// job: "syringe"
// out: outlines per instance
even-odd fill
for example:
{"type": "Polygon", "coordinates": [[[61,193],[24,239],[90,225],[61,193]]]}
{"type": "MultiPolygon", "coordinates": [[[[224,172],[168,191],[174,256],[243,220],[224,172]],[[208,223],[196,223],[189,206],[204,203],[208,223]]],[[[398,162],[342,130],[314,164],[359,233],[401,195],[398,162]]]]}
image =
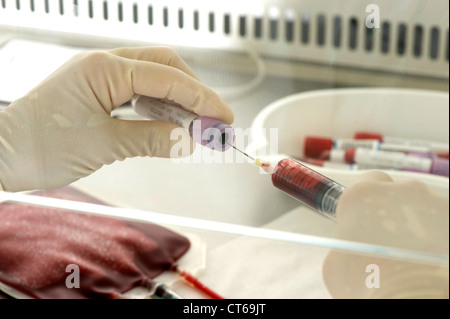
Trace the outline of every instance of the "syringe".
{"type": "Polygon", "coordinates": [[[345,187],[323,175],[296,161],[288,158],[281,160],[275,165],[270,164],[254,158],[233,146],[237,150],[255,162],[255,164],[263,169],[271,176],[273,185],[284,192],[312,208],[327,217],[336,220],[336,208],[340,197],[345,190],[345,187]]]}
{"type": "Polygon", "coordinates": [[[231,147],[240,152],[244,155],[249,158],[271,175],[273,185],[288,194],[305,204],[306,204],[329,218],[335,219],[336,209],[338,200],[345,188],[339,184],[300,163],[290,159],[284,159],[274,166],[256,159],[235,147],[234,142],[235,135],[232,127],[216,119],[201,116],[185,110],[176,105],[172,105],[157,99],[145,96],[136,96],[131,103],[137,113],[147,118],[166,121],[174,123],[188,130],[194,140],[198,143],[211,148],[215,150],[224,151],[231,147]]]}

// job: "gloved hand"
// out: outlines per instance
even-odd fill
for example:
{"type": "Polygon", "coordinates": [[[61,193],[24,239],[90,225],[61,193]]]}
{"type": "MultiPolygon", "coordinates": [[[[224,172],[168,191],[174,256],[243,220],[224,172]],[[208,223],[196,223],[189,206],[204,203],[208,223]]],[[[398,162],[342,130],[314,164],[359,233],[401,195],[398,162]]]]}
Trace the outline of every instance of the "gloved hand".
{"type": "MultiPolygon", "coordinates": [[[[373,172],[364,175],[343,193],[339,201],[337,209],[338,230],[337,237],[341,239],[444,255],[449,256],[449,197],[437,193],[421,182],[413,181],[394,183],[388,175],[380,172],[373,172]]],[[[323,266],[323,277],[331,295],[336,298],[449,298],[449,268],[382,258],[357,255],[332,250],[327,257],[323,266]]]]}
{"type": "MultiPolygon", "coordinates": [[[[169,157],[171,147],[177,143],[191,143],[180,149],[193,151],[193,143],[187,132],[178,140],[170,140],[171,131],[178,126],[173,124],[154,121],[127,121],[110,118],[111,111],[131,99],[135,93],[168,100],[200,115],[214,117],[231,125],[233,118],[233,114],[226,104],[210,89],[201,83],[181,58],[172,49],[159,47],[150,48],[125,48],[99,52],[85,52],[75,56],[25,96],[15,101],[0,113],[0,183],[5,191],[19,191],[44,188],[54,188],[67,185],[94,172],[103,165],[129,157],[144,156],[169,157]]],[[[177,154],[186,156],[190,154],[177,154]]]]}

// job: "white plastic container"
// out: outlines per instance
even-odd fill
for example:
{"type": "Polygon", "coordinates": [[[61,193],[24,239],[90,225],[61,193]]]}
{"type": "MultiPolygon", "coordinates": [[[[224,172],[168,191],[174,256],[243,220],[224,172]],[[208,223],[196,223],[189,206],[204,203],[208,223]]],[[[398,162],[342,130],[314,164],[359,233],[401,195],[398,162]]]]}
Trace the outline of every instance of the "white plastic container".
{"type": "MultiPolygon", "coordinates": [[[[411,139],[418,139],[429,140],[449,144],[449,93],[402,89],[381,89],[377,88],[369,89],[363,89],[337,89],[314,91],[292,95],[274,102],[261,111],[255,119],[252,125],[252,136],[250,146],[246,149],[249,154],[265,154],[269,148],[274,149],[273,145],[269,145],[269,139],[266,133],[270,128],[278,128],[278,155],[268,156],[267,160],[275,161],[287,156],[298,158],[303,158],[303,141],[306,136],[319,136],[337,138],[352,138],[354,133],[358,131],[376,132],[385,135],[411,139]]],[[[394,180],[418,179],[447,195],[449,191],[449,178],[419,173],[387,170],[394,180]]],[[[354,171],[310,165],[313,169],[345,185],[351,184],[362,171],[354,171]]]]}

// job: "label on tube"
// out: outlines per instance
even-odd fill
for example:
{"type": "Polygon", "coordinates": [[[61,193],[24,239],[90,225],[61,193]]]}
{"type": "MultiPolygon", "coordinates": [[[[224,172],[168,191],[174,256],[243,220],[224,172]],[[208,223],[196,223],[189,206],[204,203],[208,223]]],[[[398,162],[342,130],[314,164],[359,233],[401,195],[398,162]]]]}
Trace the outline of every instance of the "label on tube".
{"type": "Polygon", "coordinates": [[[344,139],[338,139],[334,140],[334,149],[342,150],[346,150],[350,148],[359,148],[373,150],[379,150],[380,148],[380,142],[377,140],[364,140],[344,139]]]}
{"type": "Polygon", "coordinates": [[[404,170],[412,170],[424,172],[430,172],[432,167],[432,159],[428,158],[422,158],[413,156],[409,156],[403,153],[397,152],[390,152],[361,149],[349,149],[346,153],[346,158],[347,162],[382,167],[404,170]]]}
{"type": "Polygon", "coordinates": [[[189,130],[192,122],[200,116],[193,113],[185,110],[180,107],[175,107],[154,98],[149,97],[145,96],[139,96],[135,103],[135,111],[142,116],[156,120],[162,121],[171,122],[189,130]]]}

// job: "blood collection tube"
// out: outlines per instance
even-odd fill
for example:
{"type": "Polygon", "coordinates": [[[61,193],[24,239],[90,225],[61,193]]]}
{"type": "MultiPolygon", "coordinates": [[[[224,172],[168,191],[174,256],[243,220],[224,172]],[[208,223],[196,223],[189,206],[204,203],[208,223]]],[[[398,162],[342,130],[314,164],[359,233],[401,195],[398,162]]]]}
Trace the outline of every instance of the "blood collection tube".
{"type": "MultiPolygon", "coordinates": [[[[409,148],[409,151],[417,151],[417,148],[422,148],[421,152],[426,152],[438,154],[444,156],[448,159],[449,149],[449,144],[425,140],[409,139],[401,138],[399,137],[385,136],[381,134],[368,132],[356,132],[353,137],[357,140],[371,140],[376,139],[383,143],[397,146],[401,146],[405,147],[405,149],[409,148]]],[[[391,147],[394,148],[394,146],[391,147]]]]}
{"type": "Polygon", "coordinates": [[[381,167],[388,168],[410,171],[428,173],[442,176],[449,177],[449,160],[435,156],[428,157],[424,156],[410,155],[399,152],[376,151],[364,149],[358,149],[353,148],[345,150],[345,160],[347,163],[354,164],[373,165],[381,167]]]}
{"type": "Polygon", "coordinates": [[[304,141],[304,156],[311,158],[321,158],[324,152],[335,150],[346,150],[350,148],[357,148],[375,150],[407,152],[430,152],[430,148],[420,144],[394,143],[386,143],[383,139],[383,143],[377,136],[366,136],[369,137],[373,137],[373,139],[361,138],[362,135],[357,135],[358,139],[350,139],[346,138],[338,139],[334,139],[322,137],[307,136],[304,141]]]}
{"type": "MultiPolygon", "coordinates": [[[[282,159],[276,166],[265,170],[272,174],[272,182],[274,186],[302,202],[326,216],[335,220],[337,203],[341,195],[345,190],[345,187],[298,162],[291,159],[282,159]]],[[[269,164],[261,164],[262,167],[269,164]]]]}
{"type": "Polygon", "coordinates": [[[140,95],[136,95],[132,101],[132,105],[135,111],[140,115],[146,118],[156,120],[171,122],[180,126],[188,130],[194,141],[202,145],[218,151],[225,151],[233,145],[235,137],[234,131],[232,127],[216,119],[209,117],[201,116],[183,109],[181,107],[167,103],[155,98],[140,95]]]}
{"type": "Polygon", "coordinates": [[[336,165],[344,165],[341,163],[354,164],[359,168],[374,169],[391,169],[426,173],[448,177],[449,175],[449,160],[437,156],[429,153],[410,153],[406,154],[402,152],[381,151],[358,148],[350,148],[346,150],[337,150],[325,151],[322,153],[322,157],[333,162],[336,162],[336,165]],[[417,154],[423,154],[420,156],[417,154]]]}
{"type": "Polygon", "coordinates": [[[355,148],[376,149],[374,150],[380,149],[381,142],[375,139],[373,140],[365,140],[343,139],[336,139],[334,140],[330,138],[322,137],[306,136],[304,142],[304,155],[309,158],[321,158],[324,152],[327,152],[333,150],[345,150],[349,148],[355,148]]]}

